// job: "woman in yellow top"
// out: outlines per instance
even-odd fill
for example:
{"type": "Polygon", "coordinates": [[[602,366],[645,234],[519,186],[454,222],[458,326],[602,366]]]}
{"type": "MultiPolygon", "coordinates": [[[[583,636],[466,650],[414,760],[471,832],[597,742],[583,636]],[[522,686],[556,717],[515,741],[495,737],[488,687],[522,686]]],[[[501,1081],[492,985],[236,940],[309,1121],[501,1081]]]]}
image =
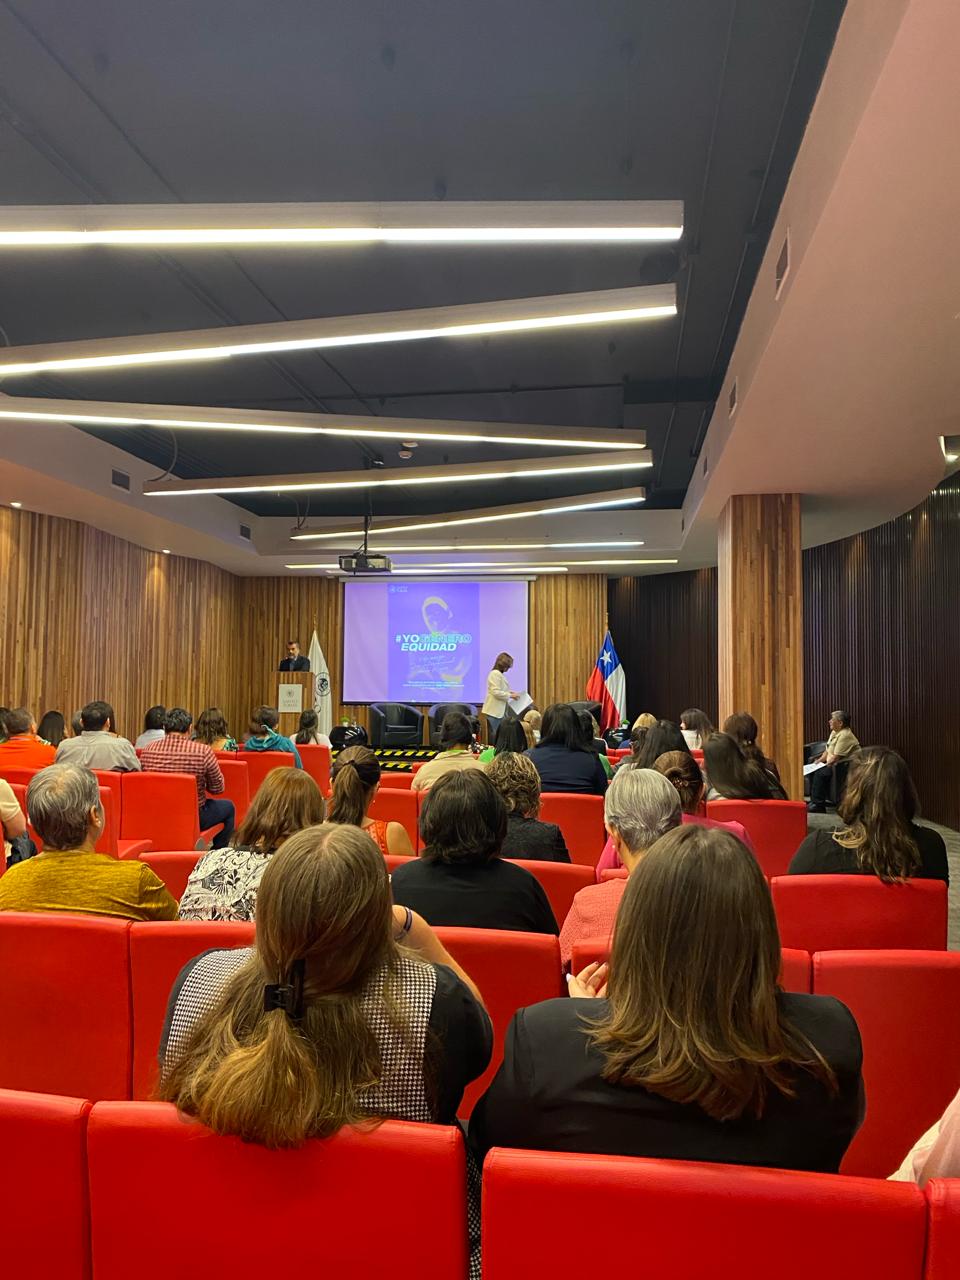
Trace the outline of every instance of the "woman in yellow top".
{"type": "Polygon", "coordinates": [[[415,773],[410,788],[416,791],[429,789],[438,779],[447,773],[467,769],[483,769],[479,759],[473,752],[474,735],[471,721],[462,712],[450,712],[445,716],[441,726],[440,753],[415,773]]]}

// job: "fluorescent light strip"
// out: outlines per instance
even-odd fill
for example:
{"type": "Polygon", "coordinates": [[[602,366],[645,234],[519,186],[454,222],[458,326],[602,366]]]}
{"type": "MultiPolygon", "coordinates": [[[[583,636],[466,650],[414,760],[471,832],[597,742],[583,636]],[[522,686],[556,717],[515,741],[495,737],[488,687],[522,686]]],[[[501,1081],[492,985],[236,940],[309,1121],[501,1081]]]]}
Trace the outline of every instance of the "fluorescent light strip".
{"type": "Polygon", "coordinates": [[[582,462],[559,466],[540,465],[534,468],[514,468],[499,470],[479,469],[475,471],[450,471],[437,466],[435,475],[415,475],[411,472],[393,477],[382,477],[373,471],[353,480],[310,480],[237,484],[231,480],[222,483],[211,479],[199,487],[174,487],[165,482],[163,488],[144,488],[145,496],[194,496],[204,494],[229,494],[307,492],[325,492],[374,488],[410,487],[442,484],[446,485],[526,478],[546,478],[644,469],[653,465],[648,459],[633,461],[621,457],[588,465],[582,462]]]}
{"type": "Polygon", "coordinates": [[[0,364],[0,378],[54,371],[83,370],[203,361],[250,355],[338,348],[438,338],[470,337],[547,330],[668,317],[677,314],[676,303],[668,305],[641,306],[590,312],[583,312],[396,330],[194,348],[170,349],[96,356],[44,359],[0,364]]]}
{"type": "Polygon", "coordinates": [[[126,230],[0,231],[0,248],[74,247],[85,246],[149,247],[300,245],[385,244],[535,244],[673,242],[682,237],[683,225],[668,226],[555,227],[369,228],[296,227],[284,228],[265,227],[173,229],[147,228],[126,230]]]}
{"type": "MultiPolygon", "coordinates": [[[[464,576],[465,570],[461,568],[432,569],[428,567],[406,567],[394,569],[389,573],[380,575],[363,573],[357,574],[342,570],[337,566],[322,566],[329,573],[336,573],[348,578],[361,577],[365,578],[372,577],[411,576],[430,577],[444,575],[457,575],[464,576]]],[[[558,566],[539,568],[520,565],[513,565],[508,568],[487,569],[469,569],[466,576],[507,576],[513,573],[528,575],[534,573],[568,573],[567,566],[558,566]]]]}
{"type": "MultiPolygon", "coordinates": [[[[646,500],[644,496],[631,495],[620,498],[597,501],[586,501],[540,509],[467,517],[445,518],[435,521],[384,527],[376,530],[378,536],[395,533],[405,533],[424,530],[507,521],[640,504],[646,500]]],[[[315,541],[364,537],[364,529],[331,532],[315,532],[291,535],[290,541],[315,541]]]]}
{"type": "MultiPolygon", "coordinates": [[[[578,560],[525,563],[510,561],[493,562],[477,561],[423,563],[418,565],[406,564],[397,566],[393,572],[410,569],[415,570],[450,570],[499,569],[552,570],[582,566],[597,567],[603,566],[612,567],[633,566],[647,564],[678,564],[677,559],[605,559],[603,560],[578,560]]],[[[338,569],[339,565],[317,564],[286,564],[287,569],[338,569]]]]}
{"type": "MultiPolygon", "coordinates": [[[[386,545],[368,546],[367,551],[376,554],[418,553],[491,552],[576,549],[627,548],[641,547],[645,545],[643,541],[612,540],[604,542],[560,542],[492,544],[460,544],[386,545]]],[[[348,552],[354,549],[345,546],[343,551],[348,552]]]]}

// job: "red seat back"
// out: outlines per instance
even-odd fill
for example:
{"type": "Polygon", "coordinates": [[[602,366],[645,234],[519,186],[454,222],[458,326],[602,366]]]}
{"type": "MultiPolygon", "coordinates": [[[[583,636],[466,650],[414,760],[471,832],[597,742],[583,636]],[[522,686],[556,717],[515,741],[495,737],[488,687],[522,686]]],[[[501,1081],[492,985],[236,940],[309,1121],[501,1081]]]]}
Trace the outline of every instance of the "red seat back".
{"type": "Polygon", "coordinates": [[[376,793],[368,811],[368,817],[378,820],[399,822],[406,830],[416,851],[420,846],[418,828],[419,802],[419,794],[408,790],[393,790],[382,785],[376,793]]]}
{"type": "Polygon", "coordinates": [[[99,785],[100,799],[104,814],[104,827],[100,837],[95,846],[97,851],[115,857],[119,857],[119,832],[120,822],[119,811],[120,807],[119,802],[121,789],[119,775],[114,775],[113,786],[99,785]]]}
{"type": "Polygon", "coordinates": [[[842,1172],[884,1178],[896,1170],[916,1140],[940,1117],[960,1086],[960,953],[937,951],[860,951],[819,953],[813,957],[813,993],[836,996],[850,1009],[859,1026],[864,1052],[863,1074],[867,1101],[866,1119],[843,1160],[842,1172]]]}
{"type": "Polygon", "coordinates": [[[329,747],[318,745],[304,745],[296,744],[305,770],[313,777],[325,797],[330,794],[330,777],[331,753],[329,747]]]}
{"type": "Polygon", "coordinates": [[[960,1179],[934,1179],[927,1184],[926,1193],[928,1212],[928,1240],[924,1280],[955,1280],[960,1266],[960,1179]]]}
{"type": "Polygon", "coordinates": [[[254,940],[255,928],[252,922],[212,922],[173,921],[137,923],[132,927],[130,937],[130,965],[133,1015],[133,1044],[132,1097],[149,1098],[154,1092],[158,1075],[157,1056],[170,991],[183,965],[193,957],[213,948],[232,948],[251,945],[254,940]]]}
{"type": "Polygon", "coordinates": [[[93,1099],[130,1097],[130,1029],[129,922],[93,916],[5,912],[0,915],[0,1029],[0,1087],[62,1094],[93,1099]]]}
{"type": "Polygon", "coordinates": [[[381,773],[381,786],[390,790],[410,789],[414,775],[413,771],[388,770],[381,773]]]}
{"type": "Polygon", "coordinates": [[[571,908],[574,897],[579,890],[595,882],[595,870],[590,866],[574,863],[559,863],[550,861],[507,859],[534,875],[547,895],[556,920],[561,926],[571,908]]]}
{"type": "Polygon", "coordinates": [[[297,1149],[273,1150],[232,1137],[221,1137],[180,1117],[170,1103],[98,1105],[89,1119],[88,1147],[93,1268],[97,1280],[170,1280],[171,1250],[147,1246],[144,1236],[144,1194],[148,1185],[151,1215],[159,1222],[182,1222],[187,1204],[199,1208],[189,1221],[187,1275],[257,1280],[279,1271],[290,1276],[370,1278],[389,1276],[399,1269],[419,1280],[446,1280],[467,1275],[465,1166],[462,1136],[458,1128],[390,1121],[366,1132],[347,1128],[327,1140],[314,1140],[297,1149]],[[406,1189],[421,1188],[430,1196],[430,1227],[412,1208],[406,1189]],[[384,1188],[371,1218],[371,1201],[359,1188],[384,1188]],[[254,1214],[244,1230],[244,1215],[254,1214]]]}
{"type": "Polygon", "coordinates": [[[545,793],[541,796],[540,817],[542,821],[559,824],[572,862],[595,867],[603,850],[606,839],[604,824],[604,801],[602,796],[567,793],[545,793]]]}
{"type": "MultiPolygon", "coordinates": [[[[812,956],[804,950],[783,948],[781,955],[781,966],[779,981],[784,990],[797,993],[810,993],[812,985],[812,956]]],[[[598,961],[602,962],[610,959],[611,939],[603,937],[597,937],[573,943],[571,972],[578,973],[589,964],[598,961]]]]}
{"type": "MultiPolygon", "coordinates": [[[[10,783],[11,788],[25,818],[27,818],[27,806],[26,799],[27,785],[20,783],[10,783]]],[[[27,820],[27,832],[38,850],[42,850],[43,842],[27,820]]],[[[0,858],[0,876],[5,872],[5,859],[0,858]]]]}
{"type": "Polygon", "coordinates": [[[267,774],[275,768],[288,768],[295,767],[295,759],[289,752],[279,751],[240,751],[239,756],[248,766],[249,792],[251,801],[267,774]]]}
{"type": "Polygon", "coordinates": [[[139,860],[149,866],[166,886],[171,895],[179,902],[182,897],[190,875],[203,853],[192,849],[191,851],[147,851],[140,855],[139,860]]]}
{"type": "Polygon", "coordinates": [[[791,860],[807,834],[807,810],[804,801],[756,800],[724,800],[708,801],[706,808],[706,817],[725,822],[736,821],[743,826],[753,844],[756,857],[767,878],[786,874],[791,860]]]}
{"type": "Polygon", "coordinates": [[[510,1021],[518,1009],[564,994],[557,936],[509,931],[453,927],[437,927],[435,932],[453,957],[463,968],[480,990],[493,1025],[494,1047],[490,1065],[484,1075],[467,1087],[460,1111],[460,1116],[467,1116],[489,1083],[502,1060],[504,1036],[510,1021]]]}
{"type": "Polygon", "coordinates": [[[250,797],[249,770],[246,758],[240,758],[237,753],[217,753],[217,758],[224,780],[224,791],[217,798],[229,799],[233,802],[235,811],[235,822],[238,827],[249,809],[250,797]]]}
{"type": "Polygon", "coordinates": [[[87,1280],[89,1273],[88,1235],[89,1227],[86,1191],[86,1132],[91,1103],[77,1098],[0,1090],[0,1143],[6,1175],[5,1196],[7,1203],[3,1228],[3,1273],[9,1277],[87,1280]]]}
{"type": "Polygon", "coordinates": [[[942,881],[914,880],[901,884],[886,884],[874,876],[797,875],[777,877],[770,884],[783,945],[808,949],[811,953],[834,950],[893,949],[937,950],[947,947],[947,887],[942,881]]]}
{"type": "Polygon", "coordinates": [[[575,1155],[494,1149],[486,1159],[483,1174],[483,1280],[515,1280],[519,1275],[565,1280],[622,1274],[625,1261],[642,1254],[641,1275],[679,1280],[837,1280],[918,1280],[923,1266],[926,1219],[923,1195],[916,1186],[812,1173],[611,1156],[575,1155]],[[593,1230],[560,1230],[560,1224],[582,1222],[583,1205],[603,1205],[602,1220],[593,1230]],[[531,1230],[533,1223],[557,1224],[557,1229],[531,1230]]]}
{"type": "Polygon", "coordinates": [[[121,775],[121,837],[125,839],[151,839],[154,848],[180,850],[195,848],[200,837],[197,783],[194,775],[185,773],[129,772],[121,775]]]}
{"type": "Polygon", "coordinates": [[[32,768],[28,768],[16,766],[0,766],[0,777],[12,784],[17,784],[27,787],[29,783],[34,775],[39,770],[32,768]]]}

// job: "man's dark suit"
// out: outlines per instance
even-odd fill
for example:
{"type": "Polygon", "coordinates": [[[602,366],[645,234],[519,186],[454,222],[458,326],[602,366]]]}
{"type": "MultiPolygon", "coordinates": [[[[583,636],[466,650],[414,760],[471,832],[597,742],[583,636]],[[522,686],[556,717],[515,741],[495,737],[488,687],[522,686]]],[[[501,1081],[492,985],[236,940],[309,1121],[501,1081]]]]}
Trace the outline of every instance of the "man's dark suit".
{"type": "Polygon", "coordinates": [[[281,661],[278,668],[279,671],[310,671],[310,660],[302,654],[295,658],[286,658],[281,661]]]}

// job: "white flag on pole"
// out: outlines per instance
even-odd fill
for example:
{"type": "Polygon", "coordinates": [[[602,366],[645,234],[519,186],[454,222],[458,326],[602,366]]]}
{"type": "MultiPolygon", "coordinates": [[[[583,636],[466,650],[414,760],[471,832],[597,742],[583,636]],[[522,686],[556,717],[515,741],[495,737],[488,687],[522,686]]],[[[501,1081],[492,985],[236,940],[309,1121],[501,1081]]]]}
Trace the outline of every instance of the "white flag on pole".
{"type": "Polygon", "coordinates": [[[332,727],[332,698],[328,666],[322,651],[316,630],[314,630],[312,636],[308,653],[311,671],[314,676],[314,708],[318,716],[318,732],[329,735],[332,727]]]}

